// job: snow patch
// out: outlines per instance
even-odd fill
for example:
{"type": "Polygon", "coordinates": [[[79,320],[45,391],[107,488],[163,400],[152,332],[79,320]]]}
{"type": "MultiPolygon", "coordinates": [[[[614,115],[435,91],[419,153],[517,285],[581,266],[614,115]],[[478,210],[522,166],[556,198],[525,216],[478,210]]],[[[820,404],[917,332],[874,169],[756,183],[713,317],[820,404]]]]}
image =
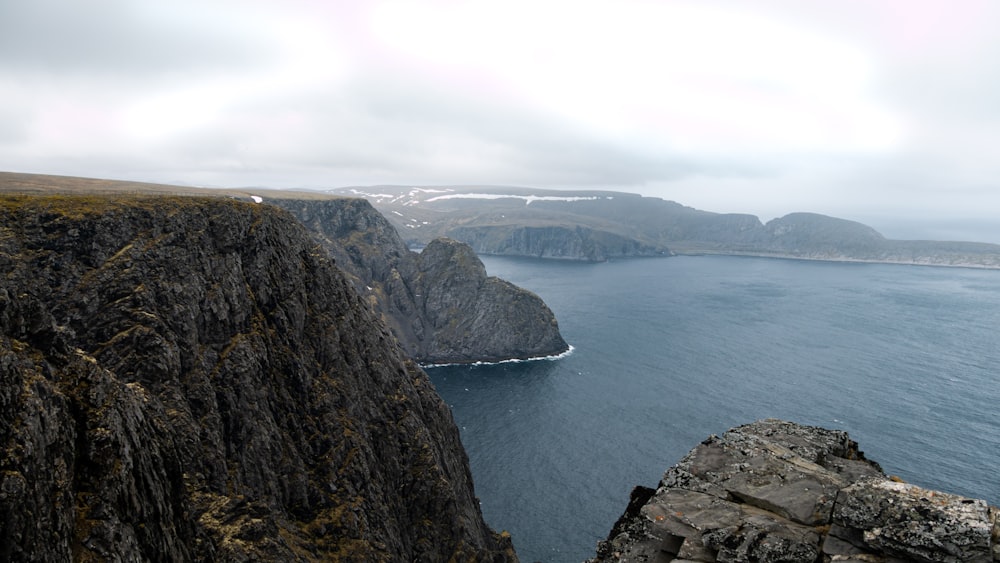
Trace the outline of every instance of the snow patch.
{"type": "Polygon", "coordinates": [[[507,198],[524,200],[527,206],[536,201],[558,201],[569,202],[608,199],[596,196],[538,196],[530,195],[526,196],[518,195],[496,194],[470,193],[462,193],[460,194],[451,194],[432,197],[426,200],[427,203],[447,199],[482,199],[486,200],[509,199],[507,198]]]}
{"type": "Polygon", "coordinates": [[[415,187],[410,190],[409,195],[415,195],[419,193],[448,193],[454,190],[448,189],[443,189],[421,188],[417,188],[415,187]]]}
{"type": "Polygon", "coordinates": [[[349,192],[355,195],[379,199],[384,199],[396,197],[392,194],[371,193],[356,189],[350,189],[349,192]]]}

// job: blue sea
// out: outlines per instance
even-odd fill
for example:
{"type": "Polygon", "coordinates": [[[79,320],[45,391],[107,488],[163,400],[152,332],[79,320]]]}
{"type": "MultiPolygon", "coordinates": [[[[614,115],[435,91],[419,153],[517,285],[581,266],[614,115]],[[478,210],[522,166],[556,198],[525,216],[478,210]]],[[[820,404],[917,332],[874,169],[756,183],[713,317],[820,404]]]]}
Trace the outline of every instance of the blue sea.
{"type": "Polygon", "coordinates": [[[869,457],[879,462],[886,472],[923,486],[1000,502],[1000,271],[713,256],[621,260],[598,264],[484,256],[487,271],[538,293],[553,309],[574,352],[561,359],[492,365],[439,367],[427,370],[459,425],[486,521],[495,529],[510,531],[522,561],[579,562],[589,557],[623,511],[633,485],[655,486],[664,471],[706,437],[757,419],[774,417],[848,431],[869,457]]]}

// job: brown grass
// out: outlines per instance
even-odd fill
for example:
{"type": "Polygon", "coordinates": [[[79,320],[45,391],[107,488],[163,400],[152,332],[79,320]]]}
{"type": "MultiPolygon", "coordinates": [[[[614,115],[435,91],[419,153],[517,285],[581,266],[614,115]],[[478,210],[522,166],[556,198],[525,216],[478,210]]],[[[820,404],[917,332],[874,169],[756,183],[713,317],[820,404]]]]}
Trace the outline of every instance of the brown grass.
{"type": "Polygon", "coordinates": [[[64,176],[33,174],[10,172],[0,172],[0,193],[32,195],[51,194],[104,195],[152,195],[230,197],[248,198],[252,195],[275,199],[307,199],[311,200],[340,199],[344,197],[318,192],[269,189],[219,189],[127,181],[64,176]]]}

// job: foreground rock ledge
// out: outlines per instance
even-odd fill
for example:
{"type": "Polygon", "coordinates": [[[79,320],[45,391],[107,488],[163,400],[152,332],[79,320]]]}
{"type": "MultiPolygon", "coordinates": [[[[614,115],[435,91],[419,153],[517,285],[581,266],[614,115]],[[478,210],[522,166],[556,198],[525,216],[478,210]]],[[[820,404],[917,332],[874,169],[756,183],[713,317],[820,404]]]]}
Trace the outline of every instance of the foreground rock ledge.
{"type": "Polygon", "coordinates": [[[710,436],[666,472],[657,490],[636,486],[626,512],[599,546],[594,562],[805,562],[1000,562],[1000,511],[983,501],[925,489],[886,478],[878,464],[867,459],[847,433],[770,419],[731,429],[721,436],[710,436]]]}

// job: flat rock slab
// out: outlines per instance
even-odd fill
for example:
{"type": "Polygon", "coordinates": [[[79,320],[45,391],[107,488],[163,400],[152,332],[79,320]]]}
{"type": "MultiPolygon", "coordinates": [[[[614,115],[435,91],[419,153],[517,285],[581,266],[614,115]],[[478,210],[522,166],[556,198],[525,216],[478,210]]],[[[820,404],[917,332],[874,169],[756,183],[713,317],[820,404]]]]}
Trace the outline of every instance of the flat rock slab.
{"type": "Polygon", "coordinates": [[[978,562],[988,563],[993,560],[991,537],[994,525],[992,521],[990,508],[985,501],[921,488],[914,485],[889,480],[865,478],[841,490],[834,510],[832,534],[861,547],[917,561],[949,563],[978,562]]]}
{"type": "Polygon", "coordinates": [[[675,555],[680,559],[720,561],[793,560],[814,561],[820,553],[820,536],[813,528],[796,523],[777,515],[750,505],[731,502],[703,493],[678,489],[662,489],[640,512],[649,522],[650,534],[661,542],[661,550],[675,555]]]}
{"type": "Polygon", "coordinates": [[[679,463],[667,471],[662,482],[664,486],[694,490],[759,507],[803,525],[814,526],[829,522],[837,492],[859,475],[883,475],[878,465],[867,461],[845,432],[802,426],[775,420],[765,420],[730,430],[721,437],[712,436],[695,448],[679,463]]]}
{"type": "Polygon", "coordinates": [[[877,463],[867,459],[845,432],[768,419],[731,429],[721,436],[710,436],[666,472],[657,489],[643,489],[604,542],[598,544],[598,556],[591,561],[669,561],[789,563],[844,562],[891,563],[910,561],[945,563],[1000,561],[998,511],[983,501],[924,489],[888,479],[877,463]]]}

